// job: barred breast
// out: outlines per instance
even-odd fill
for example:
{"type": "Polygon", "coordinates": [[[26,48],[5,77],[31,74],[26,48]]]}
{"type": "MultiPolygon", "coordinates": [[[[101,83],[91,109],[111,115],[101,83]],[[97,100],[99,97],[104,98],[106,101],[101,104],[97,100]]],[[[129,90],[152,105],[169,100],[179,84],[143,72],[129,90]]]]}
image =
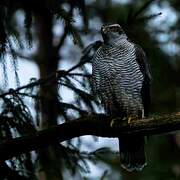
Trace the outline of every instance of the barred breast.
{"type": "Polygon", "coordinates": [[[95,90],[100,97],[105,107],[106,111],[112,113],[121,114],[122,111],[127,114],[133,115],[133,114],[137,115],[139,111],[143,110],[141,91],[143,80],[143,75],[140,70],[139,66],[136,60],[136,56],[135,51],[134,44],[133,44],[127,40],[124,40],[119,43],[112,46],[104,45],[99,48],[95,54],[92,61],[92,68],[93,86],[95,90]]]}

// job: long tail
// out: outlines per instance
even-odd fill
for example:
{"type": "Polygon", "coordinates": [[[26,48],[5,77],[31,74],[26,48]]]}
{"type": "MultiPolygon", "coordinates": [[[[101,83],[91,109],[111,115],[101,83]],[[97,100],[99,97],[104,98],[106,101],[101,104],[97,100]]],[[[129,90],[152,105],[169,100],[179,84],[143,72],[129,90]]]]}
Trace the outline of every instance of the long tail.
{"type": "Polygon", "coordinates": [[[141,171],[146,165],[145,153],[144,148],[145,141],[143,136],[126,136],[128,137],[124,137],[120,139],[119,140],[120,156],[121,162],[121,166],[128,171],[132,172],[133,171],[141,171]]]}

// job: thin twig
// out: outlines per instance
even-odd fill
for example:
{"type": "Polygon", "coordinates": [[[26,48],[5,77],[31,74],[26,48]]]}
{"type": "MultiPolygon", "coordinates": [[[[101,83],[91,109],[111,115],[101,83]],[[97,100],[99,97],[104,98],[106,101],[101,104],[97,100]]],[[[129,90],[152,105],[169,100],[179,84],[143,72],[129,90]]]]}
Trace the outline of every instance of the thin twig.
{"type": "MultiPolygon", "coordinates": [[[[32,61],[34,59],[35,55],[32,55],[32,54],[28,56],[25,55],[20,52],[16,51],[13,49],[15,55],[20,58],[32,61]]],[[[7,51],[5,52],[9,54],[12,55],[12,52],[10,51],[7,51]]]]}
{"type": "Polygon", "coordinates": [[[67,73],[69,73],[77,68],[81,67],[82,66],[86,63],[87,63],[87,61],[83,61],[79,60],[81,61],[75,65],[68,70],[67,69],[67,73]]]}
{"type": "Polygon", "coordinates": [[[56,48],[57,51],[59,51],[62,46],[63,45],[66,38],[68,34],[68,33],[65,29],[63,34],[64,35],[62,35],[60,40],[58,44],[57,44],[55,48],[56,48]]]}
{"type": "Polygon", "coordinates": [[[156,0],[150,0],[146,2],[134,15],[134,17],[135,19],[138,15],[139,17],[139,13],[140,14],[154,1],[156,0]]]}
{"type": "Polygon", "coordinates": [[[58,70],[60,71],[55,71],[57,72],[53,73],[45,78],[41,79],[38,80],[30,83],[26,85],[19,87],[15,89],[11,89],[7,92],[0,94],[0,98],[2,98],[6,96],[6,95],[10,95],[11,94],[16,93],[24,89],[33,88],[31,87],[37,86],[48,83],[51,81],[54,81],[60,78],[61,77],[66,75],[66,71],[64,71],[58,70]]]}
{"type": "Polygon", "coordinates": [[[67,75],[72,76],[79,76],[88,77],[92,76],[90,74],[74,73],[68,73],[68,71],[60,70],[56,71],[55,73],[53,73],[45,78],[41,79],[38,80],[30,83],[26,85],[19,87],[15,89],[11,89],[7,92],[0,94],[0,98],[4,98],[5,96],[10,95],[14,93],[16,93],[24,89],[33,88],[31,87],[42,85],[48,83],[50,83],[52,81],[56,81],[62,77],[67,75]]]}
{"type": "Polygon", "coordinates": [[[158,16],[162,15],[162,12],[159,12],[159,13],[148,15],[150,16],[144,16],[137,19],[139,21],[143,21],[155,18],[158,16]]]}
{"type": "Polygon", "coordinates": [[[87,74],[79,73],[69,73],[66,75],[71,76],[78,76],[87,77],[87,78],[91,77],[91,74],[87,74]]]}

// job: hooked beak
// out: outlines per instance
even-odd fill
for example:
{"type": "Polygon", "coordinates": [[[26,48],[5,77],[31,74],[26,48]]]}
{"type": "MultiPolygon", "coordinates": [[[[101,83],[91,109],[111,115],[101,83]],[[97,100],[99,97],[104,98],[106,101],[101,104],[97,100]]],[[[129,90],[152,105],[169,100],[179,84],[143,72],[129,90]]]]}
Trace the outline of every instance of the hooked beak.
{"type": "Polygon", "coordinates": [[[101,27],[101,31],[104,35],[105,34],[108,32],[108,28],[104,26],[101,27]]]}

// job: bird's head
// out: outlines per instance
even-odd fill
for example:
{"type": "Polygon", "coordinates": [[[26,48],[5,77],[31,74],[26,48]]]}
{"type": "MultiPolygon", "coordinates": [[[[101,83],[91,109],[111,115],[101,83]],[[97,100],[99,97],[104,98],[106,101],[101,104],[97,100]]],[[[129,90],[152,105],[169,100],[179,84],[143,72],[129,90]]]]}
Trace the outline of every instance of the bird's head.
{"type": "Polygon", "coordinates": [[[125,33],[124,32],[122,28],[119,24],[114,24],[110,25],[103,25],[101,28],[101,32],[103,39],[105,43],[110,43],[110,44],[114,42],[118,41],[123,38],[127,38],[125,33]]]}

